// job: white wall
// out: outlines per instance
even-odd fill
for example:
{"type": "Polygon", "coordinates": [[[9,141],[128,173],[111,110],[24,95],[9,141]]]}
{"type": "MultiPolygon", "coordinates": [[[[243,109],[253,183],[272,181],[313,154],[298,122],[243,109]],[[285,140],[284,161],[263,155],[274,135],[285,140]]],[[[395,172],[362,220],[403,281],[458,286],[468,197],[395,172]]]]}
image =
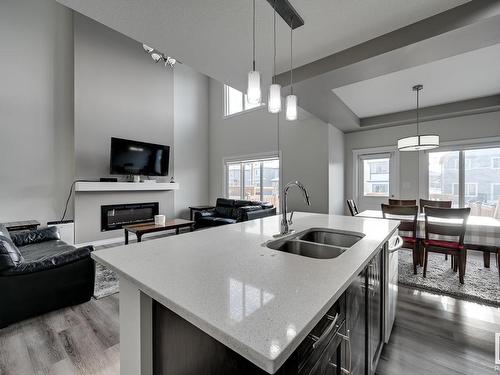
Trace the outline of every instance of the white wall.
{"type": "MultiPolygon", "coordinates": [[[[439,134],[441,142],[493,137],[500,136],[500,111],[481,114],[424,122],[420,124],[421,133],[439,134]]],[[[369,130],[345,134],[345,158],[346,162],[345,185],[345,194],[347,198],[352,197],[353,185],[353,150],[385,146],[395,146],[399,138],[415,134],[416,130],[415,124],[369,130]]],[[[401,198],[415,199],[418,195],[418,175],[419,169],[418,152],[400,152],[400,167],[399,172],[400,176],[399,187],[401,198]]]]}
{"type": "Polygon", "coordinates": [[[344,140],[345,136],[343,132],[333,126],[329,126],[329,213],[342,215],[344,212],[345,197],[344,190],[344,176],[345,172],[344,163],[344,140]]]}
{"type": "MultiPolygon", "coordinates": [[[[280,147],[282,154],[282,166],[283,182],[294,180],[299,180],[307,187],[311,197],[311,207],[306,206],[300,193],[296,191],[289,195],[290,209],[315,212],[329,212],[329,154],[330,140],[329,130],[334,127],[327,124],[299,108],[299,120],[295,122],[289,122],[284,119],[283,112],[280,116],[280,147]]],[[[224,184],[223,161],[226,158],[266,153],[277,153],[278,147],[277,116],[269,114],[266,107],[226,118],[223,115],[223,86],[220,82],[210,79],[210,119],[209,123],[210,185],[210,200],[213,204],[217,198],[224,195],[224,184]]],[[[343,133],[335,129],[333,137],[338,137],[338,143],[342,144],[343,133]]],[[[339,185],[343,187],[343,174],[335,176],[339,185]]],[[[344,200],[343,193],[338,191],[344,200]]]]}
{"type": "Polygon", "coordinates": [[[74,175],[73,154],[73,57],[72,12],[52,0],[1,0],[0,5],[0,130],[0,222],[15,220],[37,219],[44,224],[47,220],[58,220],[62,214],[67,193],[74,175]]]}
{"type": "Polygon", "coordinates": [[[174,71],[174,130],[175,160],[175,181],[179,183],[181,188],[175,192],[174,207],[176,217],[189,218],[189,206],[207,204],[209,200],[208,183],[209,156],[208,147],[208,77],[195,71],[183,64],[176,64],[174,71]]]}

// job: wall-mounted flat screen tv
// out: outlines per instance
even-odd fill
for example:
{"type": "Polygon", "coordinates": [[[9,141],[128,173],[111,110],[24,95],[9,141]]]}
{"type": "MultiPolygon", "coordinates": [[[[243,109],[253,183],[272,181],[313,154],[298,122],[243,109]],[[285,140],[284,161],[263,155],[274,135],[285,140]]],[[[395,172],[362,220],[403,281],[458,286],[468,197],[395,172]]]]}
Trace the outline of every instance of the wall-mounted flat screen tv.
{"type": "Polygon", "coordinates": [[[112,137],[111,140],[110,163],[110,173],[116,175],[132,175],[155,176],[164,176],[168,175],[170,146],[136,141],[112,137]]]}

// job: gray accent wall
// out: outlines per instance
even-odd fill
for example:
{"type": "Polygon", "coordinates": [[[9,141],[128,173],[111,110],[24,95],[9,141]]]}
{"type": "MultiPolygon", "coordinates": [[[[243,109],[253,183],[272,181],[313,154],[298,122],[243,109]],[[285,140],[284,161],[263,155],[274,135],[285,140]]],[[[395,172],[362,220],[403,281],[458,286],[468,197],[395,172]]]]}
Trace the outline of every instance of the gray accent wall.
{"type": "Polygon", "coordinates": [[[174,141],[175,151],[175,181],[179,183],[181,188],[175,192],[175,216],[189,219],[189,206],[205,204],[209,202],[208,182],[209,178],[208,125],[209,110],[208,105],[208,90],[209,78],[197,72],[183,64],[176,64],[174,72],[174,129],[175,137],[174,141]]]}
{"type": "Polygon", "coordinates": [[[173,95],[173,71],[160,63],[156,64],[142,49],[142,44],[76,12],[74,18],[75,62],[75,154],[77,178],[90,179],[109,176],[110,137],[117,137],[167,145],[171,145],[170,175],[173,175],[174,136],[173,95]]]}
{"type": "MultiPolygon", "coordinates": [[[[109,176],[110,150],[110,138],[116,137],[168,145],[170,146],[170,175],[174,174],[174,158],[173,71],[160,63],[156,64],[143,50],[140,43],[76,12],[74,16],[75,82],[75,158],[77,179],[94,179],[109,176]]],[[[100,206],[106,204],[160,202],[160,213],[170,218],[174,218],[174,191],[154,192],[131,191],[129,192],[110,192],[75,193],[75,242],[80,243],[122,237],[123,230],[100,232],[100,206]]]]}
{"type": "MultiPolygon", "coordinates": [[[[0,222],[31,219],[39,220],[43,225],[46,221],[60,219],[68,191],[74,176],[73,149],[73,56],[72,11],[51,0],[1,0],[0,5],[0,130],[0,222]]],[[[72,207],[68,215],[72,216],[72,207]]]]}

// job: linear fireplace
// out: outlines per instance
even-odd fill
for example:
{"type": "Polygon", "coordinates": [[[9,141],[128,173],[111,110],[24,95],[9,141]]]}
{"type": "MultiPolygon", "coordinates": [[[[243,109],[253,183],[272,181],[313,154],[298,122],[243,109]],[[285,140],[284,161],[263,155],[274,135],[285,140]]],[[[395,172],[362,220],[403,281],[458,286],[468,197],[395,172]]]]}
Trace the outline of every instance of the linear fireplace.
{"type": "Polygon", "coordinates": [[[150,203],[122,204],[112,205],[105,205],[101,206],[101,232],[119,229],[126,225],[148,222],[154,220],[154,216],[159,213],[159,202],[152,202],[150,203]]]}

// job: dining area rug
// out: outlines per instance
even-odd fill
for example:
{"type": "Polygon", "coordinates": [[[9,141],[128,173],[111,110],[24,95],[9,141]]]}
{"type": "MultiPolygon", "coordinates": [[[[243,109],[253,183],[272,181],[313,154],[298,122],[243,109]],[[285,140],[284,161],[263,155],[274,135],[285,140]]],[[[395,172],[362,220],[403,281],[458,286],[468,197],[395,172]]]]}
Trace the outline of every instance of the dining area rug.
{"type": "Polygon", "coordinates": [[[458,273],[452,271],[450,257],[446,260],[444,254],[429,254],[427,273],[427,277],[423,279],[423,267],[418,267],[416,276],[413,272],[413,263],[411,251],[400,250],[399,253],[399,284],[416,288],[422,290],[489,305],[500,307],[500,292],[499,271],[493,258],[490,267],[485,269],[482,256],[475,255],[469,251],[466,266],[465,281],[464,285],[459,283],[458,273]]]}

